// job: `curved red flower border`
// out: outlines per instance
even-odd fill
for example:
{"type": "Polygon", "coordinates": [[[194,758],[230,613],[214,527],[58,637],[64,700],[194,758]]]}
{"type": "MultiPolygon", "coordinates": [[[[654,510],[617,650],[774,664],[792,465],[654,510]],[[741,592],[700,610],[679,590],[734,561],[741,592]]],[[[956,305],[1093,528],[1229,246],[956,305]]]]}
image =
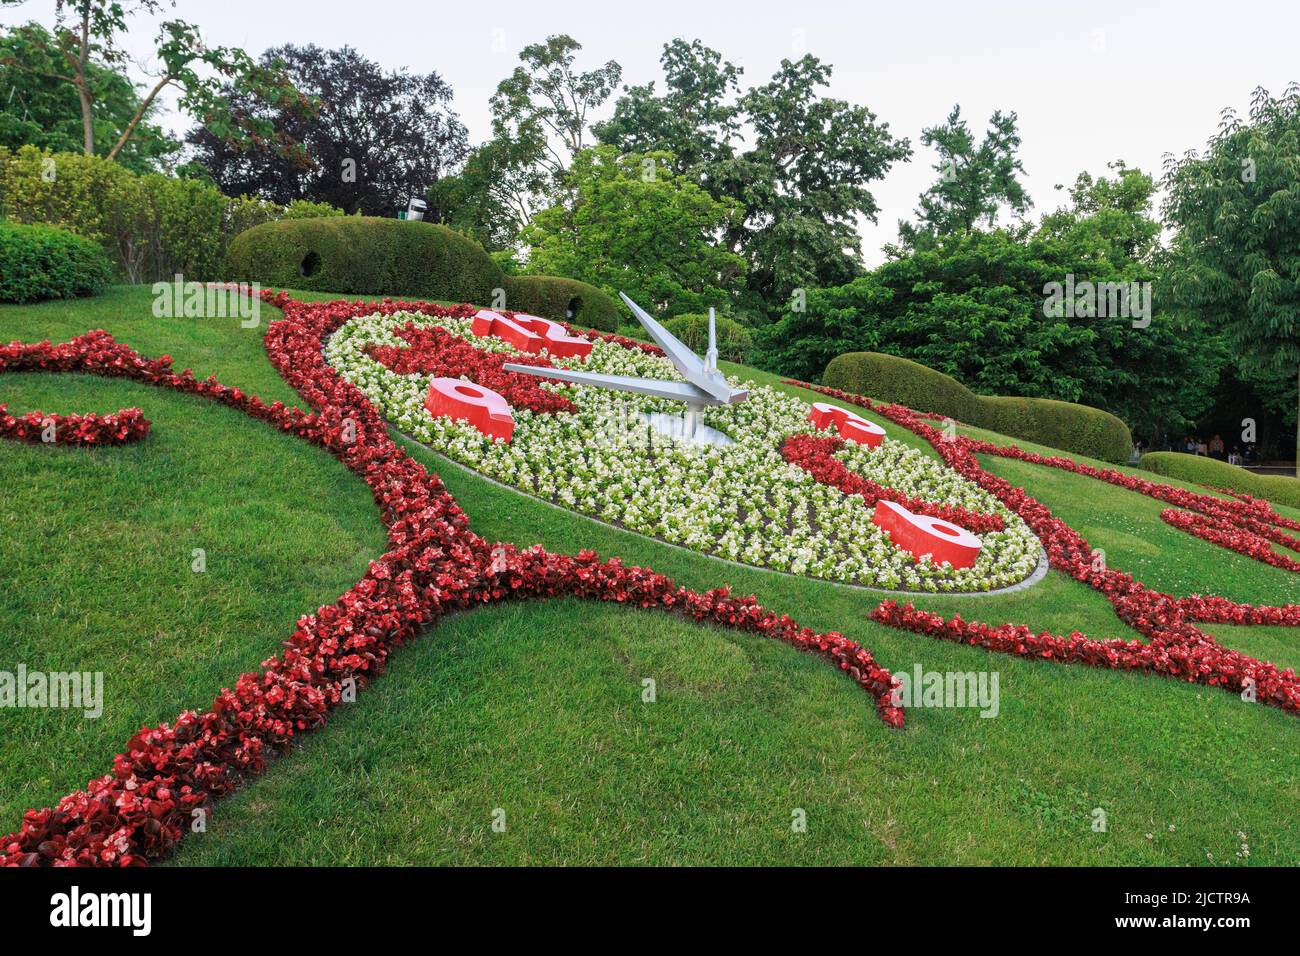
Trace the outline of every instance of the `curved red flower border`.
{"type": "Polygon", "coordinates": [[[872,619],[889,626],[1024,657],[1157,673],[1236,692],[1251,690],[1257,701],[1300,712],[1300,680],[1291,668],[1285,670],[1223,646],[1192,622],[1300,626],[1300,605],[1254,607],[1215,596],[1177,598],[1149,589],[1124,572],[1097,566],[1087,540],[1023,490],[984,470],[976,458],[979,453],[1015,458],[1088,476],[1195,510],[1216,520],[1251,527],[1271,524],[1289,527],[1296,523],[1275,514],[1266,502],[1250,499],[1228,501],[1057,457],[1050,457],[943,432],[926,424],[918,413],[903,406],[878,403],[864,396],[793,380],[785,381],[872,410],[925,438],[949,466],[990,492],[1028,523],[1043,543],[1052,566],[1107,596],[1120,619],[1148,638],[1148,642],[1090,639],[1078,632],[1063,637],[1013,624],[995,626],[963,620],[959,614],[946,621],[939,615],[885,600],[871,614],[872,619]]]}
{"type": "Polygon", "coordinates": [[[1300,550],[1300,542],[1280,533],[1270,534],[1257,534],[1240,528],[1230,521],[1219,518],[1170,508],[1162,510],[1161,519],[1170,525],[1209,542],[1268,564],[1293,572],[1300,572],[1300,562],[1276,553],[1269,544],[1270,540],[1276,540],[1294,550],[1300,550]]]}
{"type": "MultiPolygon", "coordinates": [[[[471,306],[446,309],[426,303],[300,303],[281,293],[262,297],[285,312],[267,331],[266,346],[273,365],[314,411],[264,402],[210,378],[200,381],[187,369],[174,374],[168,355],[150,361],[99,329],[66,343],[0,346],[0,371],[77,371],[132,379],[210,398],[329,450],[370,485],[388,532],[390,548],[341,599],[300,620],[283,653],[221,692],[207,713],[184,712],[173,723],[140,730],[114,760],[114,770],[51,807],[26,812],[20,829],[0,840],[0,865],[140,865],[167,855],[187,831],[193,810],[207,805],[265,767],[268,754],[287,749],[297,735],[320,727],[352,686],[362,686],[382,669],[389,653],[447,611],[503,599],[568,595],[664,609],[779,639],[832,660],[872,696],[886,724],[902,726],[903,710],[891,701],[894,680],[866,649],[835,631],[819,634],[723,588],[701,593],[677,586],[663,575],[584,552],[572,556],[487,542],[469,529],[467,518],[439,480],[392,442],[378,410],[323,362],[323,339],[355,315],[407,311],[468,317],[471,306]]],[[[909,409],[815,386],[817,391],[877,411],[927,439],[951,467],[994,494],[1038,533],[1054,566],[1108,595],[1121,619],[1150,638],[1150,643],[1058,637],[1010,624],[998,627],[943,618],[886,600],[871,615],[883,623],[995,650],[1059,661],[1144,670],[1238,690],[1253,682],[1260,700],[1292,710],[1300,708],[1296,675],[1221,647],[1191,621],[1300,625],[1300,606],[1254,607],[1215,597],[1175,598],[1146,589],[1123,572],[1093,569],[1087,542],[1029,495],[981,469],[976,452],[1035,459],[1011,445],[1007,450],[965,438],[949,439],[909,409]]],[[[1181,499],[1194,494],[1146,482],[1163,497],[1217,518],[1221,507],[1239,521],[1290,527],[1262,502],[1181,499]]],[[[1041,459],[1042,463],[1090,473],[1069,459],[1041,459]]],[[[655,354],[654,347],[626,339],[628,346],[655,354]]],[[[579,333],[624,344],[618,336],[579,333]]]]}
{"type": "Polygon", "coordinates": [[[951,506],[907,496],[863,477],[851,470],[833,454],[844,446],[844,439],[803,433],[787,437],[780,449],[786,460],[806,471],[818,481],[836,488],[847,495],[857,495],[863,498],[867,506],[874,506],[880,499],[894,502],[913,512],[953,522],[975,532],[1002,531],[1006,525],[1000,515],[973,511],[959,506],[951,506]]]}
{"type": "Polygon", "coordinates": [[[0,840],[0,865],[141,865],[168,855],[188,831],[192,814],[265,769],[268,754],[287,749],[299,734],[319,728],[349,692],[381,671],[389,654],[447,611],[505,599],[567,595],[658,608],[777,639],[829,659],[871,695],[885,723],[900,727],[904,712],[891,701],[893,678],[864,647],[836,632],[818,633],[722,587],[702,593],[679,586],[663,575],[585,551],[573,556],[488,542],[470,531],[468,519],[441,482],[390,439],[384,420],[361,392],[330,369],[321,355],[325,337],[357,315],[414,310],[437,315],[461,315],[468,307],[445,309],[425,303],[300,303],[283,293],[262,295],[285,314],[268,328],[265,342],[272,364],[315,410],[269,404],[210,378],[198,381],[188,369],[175,374],[168,356],[148,360],[100,329],[61,344],[0,346],[0,370],[74,371],[130,379],[212,399],[328,450],[369,485],[388,531],[390,549],[372,563],[362,579],[336,601],[301,619],[282,652],[222,691],[206,713],[184,712],[172,723],[140,730],[114,759],[113,771],[48,808],[27,811],[19,829],[0,840]]]}

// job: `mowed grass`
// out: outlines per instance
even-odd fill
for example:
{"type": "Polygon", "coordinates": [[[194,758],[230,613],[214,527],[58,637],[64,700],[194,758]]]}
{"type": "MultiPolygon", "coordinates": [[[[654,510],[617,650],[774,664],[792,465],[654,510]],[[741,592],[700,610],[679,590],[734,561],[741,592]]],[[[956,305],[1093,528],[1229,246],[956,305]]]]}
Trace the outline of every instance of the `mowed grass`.
{"type": "MultiPolygon", "coordinates": [[[[854,636],[892,670],[997,671],[1000,713],[913,708],[903,731],[886,729],[863,693],[821,661],[775,642],[652,612],[571,600],[506,604],[450,616],[393,657],[389,672],[261,777],[219,804],[207,833],[186,840],[179,864],[504,863],[1216,863],[1300,863],[1295,718],[1218,691],[1164,679],[1025,661],[891,631],[865,619],[882,595],[728,565],[579,518],[491,484],[409,442],[411,453],[441,474],[481,535],[568,552],[589,546],[705,589],[726,582],[807,624],[854,636]],[[1096,808],[1106,813],[1106,833],[1092,830],[1096,808]]],[[[105,771],[133,729],[208,703],[219,688],[276,651],[298,617],[343,592],[383,548],[383,532],[366,487],[329,457],[223,407],[141,386],[78,376],[0,375],[0,398],[15,410],[106,411],[137,403],[154,422],[154,434],[134,448],[81,451],[0,444],[0,569],[8,585],[0,602],[0,668],[105,670],[105,716],[95,722],[68,711],[0,711],[0,828],[105,771]],[[191,572],[191,548],[207,546],[208,571],[191,572]]],[[[1160,502],[1061,472],[990,458],[985,466],[1024,486],[1106,551],[1108,562],[1172,593],[1213,592],[1248,601],[1300,601],[1294,577],[1168,529],[1159,519],[1160,502]]],[[[265,359],[261,329],[242,330],[234,320],[153,319],[148,288],[117,288],[101,299],[0,310],[0,339],[61,339],[102,326],[133,346],[271,398],[295,399],[265,359]]],[[[917,605],[968,618],[1131,638],[1101,596],[1055,572],[1023,594],[969,598],[917,598],[917,605]]],[[[1286,665],[1300,661],[1298,629],[1212,628],[1221,641],[1286,665]]]]}

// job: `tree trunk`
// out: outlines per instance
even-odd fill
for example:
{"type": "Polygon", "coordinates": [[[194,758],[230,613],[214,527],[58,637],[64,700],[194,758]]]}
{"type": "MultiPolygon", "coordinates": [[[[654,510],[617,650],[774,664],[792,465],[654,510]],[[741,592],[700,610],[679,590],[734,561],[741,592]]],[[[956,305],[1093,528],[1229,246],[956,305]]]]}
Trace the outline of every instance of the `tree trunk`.
{"type": "Polygon", "coordinates": [[[94,156],[93,102],[90,94],[87,77],[87,69],[90,51],[90,20],[89,3],[83,7],[82,13],[80,43],[74,81],[78,92],[82,114],[83,130],[83,144],[85,155],[94,156]]]}
{"type": "Polygon", "coordinates": [[[83,147],[85,155],[94,155],[93,107],[91,98],[84,83],[78,83],[77,88],[82,114],[83,136],[83,147]]]}

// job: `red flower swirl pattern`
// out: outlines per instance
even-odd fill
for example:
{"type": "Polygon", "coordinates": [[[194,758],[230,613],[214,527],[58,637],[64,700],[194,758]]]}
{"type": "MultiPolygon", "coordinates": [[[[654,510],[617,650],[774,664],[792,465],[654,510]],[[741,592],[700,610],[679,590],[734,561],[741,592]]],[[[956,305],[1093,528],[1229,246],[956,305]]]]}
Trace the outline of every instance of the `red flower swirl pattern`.
{"type": "Polygon", "coordinates": [[[1015,458],[1084,475],[1199,511],[1215,519],[1248,525],[1263,523],[1285,524],[1290,520],[1275,515],[1267,503],[1253,499],[1228,501],[1057,457],[1048,457],[961,436],[951,436],[925,423],[917,412],[900,405],[888,405],[836,389],[787,380],[817,392],[873,410],[927,440],[950,467],[990,492],[1028,523],[1043,543],[1052,566],[1105,595],[1122,621],[1148,638],[1148,642],[1092,640],[1077,632],[1065,636],[1033,632],[1019,624],[990,625],[964,621],[959,614],[946,621],[938,615],[891,601],[882,602],[871,614],[872,619],[890,626],[1025,657],[1162,674],[1239,693],[1249,688],[1257,701],[1300,712],[1300,678],[1289,668],[1285,670],[1224,647],[1192,622],[1300,626],[1300,604],[1254,607],[1215,596],[1177,598],[1149,589],[1124,572],[1097,566],[1086,539],[1023,490],[984,470],[976,458],[979,453],[1015,458]]]}
{"type": "Polygon", "coordinates": [[[345,595],[300,620],[283,653],[264,662],[262,671],[242,674],[204,713],[183,712],[171,723],[140,730],[114,759],[112,771],[49,807],[27,811],[18,830],[0,839],[0,865],[143,865],[166,856],[189,830],[192,814],[265,769],[268,755],[286,750],[298,735],[321,727],[350,688],[362,686],[382,670],[389,654],[448,611],[500,600],[568,595],[660,609],[778,639],[828,659],[871,695],[885,723],[901,726],[903,711],[891,701],[893,678],[864,648],[837,632],[818,633],[722,587],[702,593],[679,586],[663,575],[585,551],[573,556],[488,542],[470,531],[468,519],[439,480],[390,439],[384,419],[360,392],[327,366],[322,355],[323,338],[356,315],[437,308],[420,303],[299,303],[282,293],[263,295],[286,316],[268,327],[265,342],[272,364],[315,410],[269,404],[210,378],[198,381],[188,369],[175,374],[169,356],[148,360],[100,329],[61,344],[15,345],[0,349],[0,370],[76,371],[131,379],[212,399],[328,450],[369,485],[388,531],[389,548],[345,595]]]}

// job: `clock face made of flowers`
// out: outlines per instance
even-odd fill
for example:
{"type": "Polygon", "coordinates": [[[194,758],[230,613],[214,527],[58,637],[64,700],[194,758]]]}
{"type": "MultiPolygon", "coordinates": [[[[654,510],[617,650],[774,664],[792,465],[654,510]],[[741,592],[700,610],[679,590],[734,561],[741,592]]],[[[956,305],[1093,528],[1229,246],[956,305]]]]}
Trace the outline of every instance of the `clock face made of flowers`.
{"type": "Polygon", "coordinates": [[[604,522],[709,555],[762,568],[873,588],[930,592],[981,592],[1012,586],[1031,577],[1040,564],[1041,545],[1026,524],[989,493],[921,451],[890,438],[881,426],[848,409],[821,401],[812,405],[768,386],[727,381],[710,353],[702,360],[634,305],[633,311],[664,348],[600,333],[579,334],[561,324],[533,316],[481,310],[460,317],[404,312],[356,317],[328,339],[325,358],[345,379],[360,388],[398,429],[445,456],[507,486],[604,522]]]}

